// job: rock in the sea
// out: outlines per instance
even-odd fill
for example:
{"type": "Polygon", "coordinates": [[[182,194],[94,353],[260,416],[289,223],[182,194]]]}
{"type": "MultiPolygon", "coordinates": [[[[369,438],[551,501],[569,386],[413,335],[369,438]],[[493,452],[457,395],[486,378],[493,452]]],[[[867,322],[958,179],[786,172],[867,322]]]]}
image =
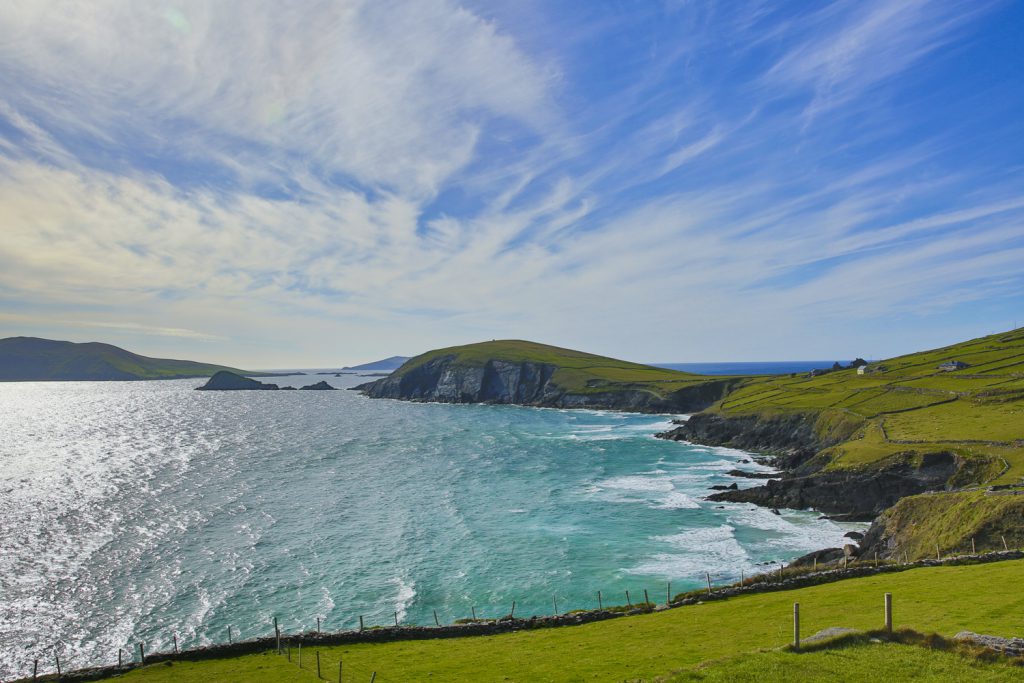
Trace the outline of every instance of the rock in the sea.
{"type": "Polygon", "coordinates": [[[728,485],[712,485],[710,488],[713,490],[725,491],[732,490],[738,490],[738,485],[735,483],[728,485]]]}
{"type": "Polygon", "coordinates": [[[855,531],[851,531],[844,534],[844,538],[849,538],[855,541],[859,542],[864,539],[864,534],[855,531]]]}
{"type": "Polygon", "coordinates": [[[781,477],[781,473],[757,472],[753,472],[733,469],[727,472],[728,476],[753,479],[769,479],[781,477]]]}
{"type": "Polygon", "coordinates": [[[279,390],[278,384],[263,383],[228,371],[219,371],[210,378],[205,385],[195,388],[198,390],[279,390]]]}
{"type": "Polygon", "coordinates": [[[336,390],[334,386],[329,385],[326,381],[320,381],[320,382],[302,387],[301,386],[301,390],[336,390]]]}

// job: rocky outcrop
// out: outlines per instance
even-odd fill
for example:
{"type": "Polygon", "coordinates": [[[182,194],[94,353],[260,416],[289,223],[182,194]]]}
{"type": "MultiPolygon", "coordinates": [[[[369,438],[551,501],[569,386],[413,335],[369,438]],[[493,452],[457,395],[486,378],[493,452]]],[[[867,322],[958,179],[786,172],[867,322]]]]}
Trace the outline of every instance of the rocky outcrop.
{"type": "Polygon", "coordinates": [[[320,382],[302,387],[301,386],[301,390],[337,390],[325,381],[320,381],[320,382]]]}
{"type": "Polygon", "coordinates": [[[798,413],[769,417],[750,415],[728,416],[715,413],[703,413],[692,416],[673,430],[656,435],[660,438],[706,445],[721,446],[775,455],[777,466],[786,469],[792,469],[807,462],[820,450],[838,441],[820,436],[816,427],[817,416],[813,414],[798,413]]]}
{"type": "Polygon", "coordinates": [[[951,453],[940,452],[925,455],[918,458],[894,457],[887,464],[863,470],[843,469],[821,471],[804,476],[788,476],[778,480],[769,480],[764,486],[713,494],[708,500],[752,503],[768,507],[800,509],[811,508],[849,520],[870,521],[904,497],[942,489],[959,468],[959,459],[951,453]]]}
{"type": "Polygon", "coordinates": [[[480,364],[458,363],[452,354],[438,357],[407,370],[354,388],[370,397],[450,403],[490,403],[569,408],[608,409],[641,412],[689,412],[703,409],[720,399],[736,383],[735,379],[712,380],[681,389],[664,397],[644,388],[627,385],[591,385],[585,391],[569,392],[552,380],[559,366],[551,364],[526,361],[513,362],[496,359],[480,364]]]}
{"type": "Polygon", "coordinates": [[[199,390],[205,390],[210,391],[217,390],[221,391],[230,390],[278,390],[279,386],[275,384],[264,383],[227,371],[219,371],[210,378],[205,385],[196,388],[199,390]]]}

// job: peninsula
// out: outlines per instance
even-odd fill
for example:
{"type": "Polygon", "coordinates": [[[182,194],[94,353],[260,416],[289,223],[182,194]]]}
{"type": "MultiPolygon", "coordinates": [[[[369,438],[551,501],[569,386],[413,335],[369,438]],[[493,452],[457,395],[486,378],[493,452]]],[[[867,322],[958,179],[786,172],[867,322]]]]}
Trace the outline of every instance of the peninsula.
{"type": "Polygon", "coordinates": [[[452,403],[492,403],[567,408],[609,409],[642,412],[690,412],[706,408],[746,380],[741,377],[704,376],[640,364],[522,340],[500,340],[434,350],[412,358],[387,377],[354,387],[369,397],[452,403]]]}
{"type": "Polygon", "coordinates": [[[174,379],[208,377],[219,371],[226,370],[240,374],[255,376],[269,376],[269,373],[254,373],[224,366],[190,361],[146,357],[109,344],[95,342],[77,343],[31,337],[11,337],[0,340],[0,381],[92,381],[174,379]]]}

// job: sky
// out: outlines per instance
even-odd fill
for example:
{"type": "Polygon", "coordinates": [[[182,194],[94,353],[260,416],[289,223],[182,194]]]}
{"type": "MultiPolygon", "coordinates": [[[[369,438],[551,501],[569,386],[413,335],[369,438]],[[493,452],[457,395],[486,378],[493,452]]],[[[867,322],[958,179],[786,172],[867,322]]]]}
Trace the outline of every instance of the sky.
{"type": "Polygon", "coordinates": [[[254,368],[331,367],[494,338],[521,338],[646,362],[885,358],[1024,325],[1024,4],[1007,1],[637,1],[273,0],[6,0],[0,15],[0,334],[109,342],[148,355],[194,359],[254,368]]]}

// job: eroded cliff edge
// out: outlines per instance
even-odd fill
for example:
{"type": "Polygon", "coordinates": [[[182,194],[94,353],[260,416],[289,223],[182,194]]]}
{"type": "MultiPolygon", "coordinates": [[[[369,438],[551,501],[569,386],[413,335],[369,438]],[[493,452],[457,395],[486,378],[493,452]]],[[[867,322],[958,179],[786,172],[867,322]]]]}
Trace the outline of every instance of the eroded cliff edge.
{"type": "Polygon", "coordinates": [[[431,402],[511,404],[546,407],[604,409],[643,412],[691,412],[703,410],[725,396],[740,380],[736,378],[709,379],[663,393],[656,391],[657,386],[638,382],[613,382],[591,379],[584,386],[574,389],[561,385],[556,376],[561,366],[550,363],[490,359],[478,364],[460,362],[457,355],[447,353],[384,378],[354,387],[369,397],[431,402]]]}

